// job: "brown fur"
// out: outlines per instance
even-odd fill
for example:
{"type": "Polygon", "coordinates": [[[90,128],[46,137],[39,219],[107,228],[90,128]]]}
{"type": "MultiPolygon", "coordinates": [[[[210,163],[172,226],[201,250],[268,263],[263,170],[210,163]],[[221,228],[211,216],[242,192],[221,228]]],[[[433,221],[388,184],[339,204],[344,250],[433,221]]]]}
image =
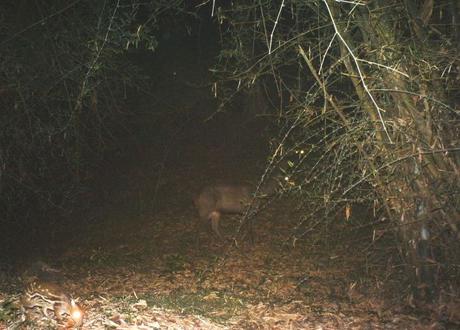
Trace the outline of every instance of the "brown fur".
{"type": "MultiPolygon", "coordinates": [[[[212,228],[216,235],[222,238],[222,236],[219,230],[219,222],[222,214],[243,214],[253,200],[253,194],[255,189],[249,185],[245,184],[217,184],[206,186],[194,199],[194,203],[201,219],[211,221],[212,228]]],[[[276,182],[268,184],[261,190],[260,194],[272,194],[276,189],[276,182]]],[[[255,201],[257,204],[257,199],[255,201]]]]}

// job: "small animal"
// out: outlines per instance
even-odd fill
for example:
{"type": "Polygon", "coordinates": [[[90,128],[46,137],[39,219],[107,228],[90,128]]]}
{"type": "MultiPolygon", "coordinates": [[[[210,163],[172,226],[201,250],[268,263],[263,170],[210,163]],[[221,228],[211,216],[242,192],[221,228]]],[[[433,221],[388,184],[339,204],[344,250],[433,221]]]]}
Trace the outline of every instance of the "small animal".
{"type": "Polygon", "coordinates": [[[78,304],[72,299],[70,295],[65,292],[61,286],[56,283],[43,281],[36,279],[25,284],[25,288],[20,300],[23,313],[24,316],[27,312],[27,310],[39,308],[45,317],[50,318],[50,312],[53,312],[55,318],[58,322],[67,321],[67,325],[75,327],[79,327],[82,325],[84,313],[78,304]]]}

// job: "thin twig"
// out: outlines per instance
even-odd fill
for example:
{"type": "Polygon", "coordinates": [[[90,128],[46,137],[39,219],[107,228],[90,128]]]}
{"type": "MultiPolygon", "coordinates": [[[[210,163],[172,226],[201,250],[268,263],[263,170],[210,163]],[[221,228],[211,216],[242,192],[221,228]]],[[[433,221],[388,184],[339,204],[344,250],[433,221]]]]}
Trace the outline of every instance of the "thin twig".
{"type": "Polygon", "coordinates": [[[349,123],[342,111],[337,107],[329,93],[327,92],[326,87],[322,80],[320,78],[313,65],[305,53],[305,52],[301,46],[299,44],[299,51],[301,55],[304,59],[311,72],[315,79],[321,87],[323,93],[326,100],[329,101],[336,112],[342,120],[344,124],[348,126],[350,124],[349,123]]]}
{"type": "MultiPolygon", "coordinates": [[[[393,165],[399,162],[401,162],[410,158],[417,157],[421,155],[440,153],[453,152],[460,152],[460,148],[447,148],[443,149],[426,151],[422,151],[410,154],[399,158],[390,162],[386,163],[382,165],[376,169],[377,172],[383,169],[393,165]]],[[[347,188],[342,194],[342,196],[346,195],[349,191],[353,189],[371,176],[376,174],[376,172],[372,171],[347,188]]]]}
{"type": "Polygon", "coordinates": [[[325,52],[322,57],[321,64],[320,62],[320,67],[318,71],[320,74],[322,71],[323,65],[328,53],[330,48],[331,48],[333,41],[334,41],[337,34],[336,32],[331,39],[327,47],[325,52]]]}
{"type": "Polygon", "coordinates": [[[82,100],[85,93],[86,87],[86,85],[89,80],[90,73],[92,72],[102,52],[105,47],[106,42],[107,44],[109,33],[111,32],[112,28],[111,28],[120,4],[120,0],[118,0],[116,4],[115,8],[109,22],[109,24],[106,31],[104,39],[95,56],[92,62],[89,66],[84,79],[82,83],[81,89],[77,99],[77,103],[76,104],[75,109],[78,110],[81,108],[82,104],[82,100]]]}
{"type": "Polygon", "coordinates": [[[269,49],[268,54],[271,54],[272,44],[274,32],[279,21],[280,16],[282,11],[282,9],[285,5],[285,1],[283,0],[280,6],[276,20],[271,33],[270,38],[269,49]]]}
{"type": "Polygon", "coordinates": [[[71,8],[83,0],[76,0],[65,7],[48,16],[41,19],[30,25],[3,41],[0,45],[2,46],[22,34],[33,28],[38,25],[44,25],[46,21],[47,21],[60,14],[71,8]]]}
{"type": "Polygon", "coordinates": [[[374,65],[380,67],[386,68],[386,69],[394,72],[404,76],[404,77],[409,78],[409,75],[403,72],[388,66],[378,63],[362,59],[356,59],[360,62],[366,63],[372,65],[374,65]]]}
{"type": "Polygon", "coordinates": [[[346,48],[353,60],[357,69],[361,82],[366,93],[370,99],[372,103],[376,109],[381,123],[385,132],[390,143],[393,144],[393,142],[389,134],[382,115],[382,109],[378,105],[367,85],[360,67],[358,59],[354,54],[352,50],[348,44],[340,33],[333,16],[329,6],[327,0],[323,0],[326,7],[335,31],[338,36],[346,48]]]}

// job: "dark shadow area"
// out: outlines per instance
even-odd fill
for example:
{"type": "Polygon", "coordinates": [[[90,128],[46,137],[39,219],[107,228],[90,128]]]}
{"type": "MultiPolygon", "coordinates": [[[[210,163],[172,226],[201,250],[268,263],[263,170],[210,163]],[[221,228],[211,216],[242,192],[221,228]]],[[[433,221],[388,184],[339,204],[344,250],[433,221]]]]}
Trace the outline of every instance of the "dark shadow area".
{"type": "MultiPolygon", "coordinates": [[[[126,122],[120,123],[120,131],[112,131],[117,146],[101,157],[96,158],[88,177],[68,209],[58,208],[44,216],[31,217],[30,223],[19,222],[7,227],[3,233],[4,263],[18,269],[36,260],[45,260],[56,263],[67,255],[83,249],[81,258],[86,259],[91,250],[110,250],[140,240],[148,240],[155,230],[152,226],[171,226],[168,236],[176,243],[170,245],[170,250],[175,251],[185,235],[193,236],[192,232],[206,230],[206,226],[199,226],[199,220],[193,205],[193,198],[203,186],[217,182],[256,182],[263,171],[268,154],[270,123],[266,116],[254,116],[259,110],[250,108],[241,98],[223,108],[219,108],[218,100],[214,96],[210,69],[215,62],[219,49],[219,38],[216,24],[208,16],[189,23],[190,30],[173,29],[167,23],[160,27],[159,45],[155,52],[143,51],[132,51],[125,57],[126,61],[138,67],[149,78],[140,90],[130,92],[120,110],[128,114],[126,122]],[[185,228],[179,231],[174,227],[178,222],[185,228]]],[[[198,234],[211,238],[210,230],[198,234]]]]}

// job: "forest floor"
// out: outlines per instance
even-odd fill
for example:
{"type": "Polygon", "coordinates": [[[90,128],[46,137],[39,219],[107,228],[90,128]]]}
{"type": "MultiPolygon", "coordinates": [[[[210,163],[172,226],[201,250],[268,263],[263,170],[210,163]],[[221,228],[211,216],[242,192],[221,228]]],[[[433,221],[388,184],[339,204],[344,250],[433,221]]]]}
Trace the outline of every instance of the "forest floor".
{"type": "MultiPolygon", "coordinates": [[[[84,329],[356,329],[444,329],[444,325],[433,320],[439,319],[438,315],[417,313],[409,288],[404,286],[402,270],[398,268],[390,237],[370,226],[363,225],[372,212],[357,205],[348,221],[339,213],[331,226],[320,226],[295,243],[290,238],[300,215],[290,198],[278,199],[254,218],[255,240],[253,244],[243,240],[236,246],[230,241],[221,241],[212,234],[209,225],[201,223],[192,202],[194,187],[202,185],[220,173],[219,166],[194,173],[190,162],[170,164],[160,173],[148,160],[110,171],[99,178],[98,189],[86,195],[90,205],[76,216],[81,218],[79,227],[68,228],[68,234],[60,234],[61,239],[45,261],[61,270],[65,279],[63,287],[78,299],[85,312],[84,329]]],[[[6,310],[7,301],[17,306],[20,290],[19,283],[0,296],[4,311],[0,320],[8,328],[29,329],[58,327],[53,320],[39,318],[30,324],[20,323],[19,309],[6,310]]],[[[228,239],[232,236],[239,223],[239,216],[225,216],[222,220],[223,232],[228,239]]],[[[246,166],[242,160],[238,170],[246,174],[246,166]]],[[[198,152],[195,146],[192,155],[198,152]]]]}

